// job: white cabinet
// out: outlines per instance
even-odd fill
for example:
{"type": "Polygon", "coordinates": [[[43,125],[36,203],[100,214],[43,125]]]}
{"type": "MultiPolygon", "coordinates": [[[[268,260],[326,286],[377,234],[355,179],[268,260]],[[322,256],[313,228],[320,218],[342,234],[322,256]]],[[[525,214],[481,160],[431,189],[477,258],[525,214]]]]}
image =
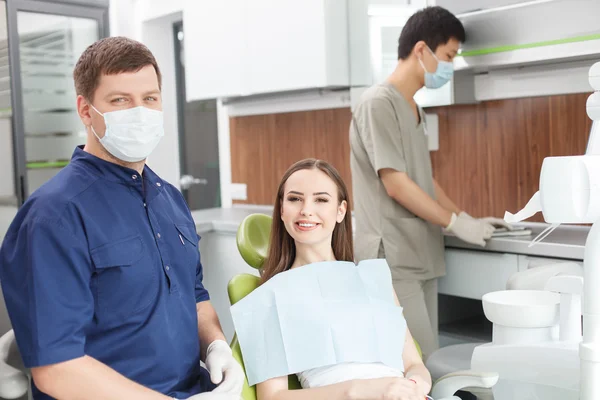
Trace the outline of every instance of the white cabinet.
{"type": "Polygon", "coordinates": [[[243,95],[247,91],[244,66],[249,60],[245,60],[246,52],[246,0],[186,0],[184,5],[183,20],[185,47],[184,57],[186,80],[186,93],[188,101],[243,95]]]}
{"type": "Polygon", "coordinates": [[[349,77],[346,0],[254,0],[249,8],[247,18],[248,62],[250,93],[265,93],[321,87],[349,86],[349,77]]]}
{"type": "Polygon", "coordinates": [[[480,300],[484,294],[495,291],[505,290],[507,281],[514,273],[518,272],[518,255],[512,254],[465,250],[447,248],[445,253],[446,267],[446,275],[438,280],[438,293],[480,300]]]}
{"type": "Polygon", "coordinates": [[[187,0],[184,9],[184,24],[187,101],[220,97],[231,97],[315,88],[346,87],[350,85],[348,51],[347,0],[248,0],[187,0]]]}
{"type": "Polygon", "coordinates": [[[227,286],[230,280],[235,276],[239,274],[246,273],[258,276],[258,271],[248,266],[241,256],[237,248],[235,233],[224,233],[212,231],[210,232],[201,234],[201,239],[199,243],[202,264],[204,269],[203,282],[204,287],[208,290],[212,304],[219,318],[224,333],[229,343],[232,339],[234,334],[234,327],[230,312],[230,304],[227,290],[227,286]]]}
{"type": "Polygon", "coordinates": [[[480,300],[485,293],[506,290],[507,283],[513,274],[532,268],[555,263],[574,262],[583,266],[582,260],[570,260],[506,253],[499,253],[484,251],[467,250],[452,248],[446,248],[445,256],[446,266],[446,275],[438,279],[438,293],[447,295],[480,300]]]}
{"type": "Polygon", "coordinates": [[[518,5],[520,3],[525,3],[527,0],[433,0],[431,3],[445,8],[456,15],[459,14],[484,10],[501,7],[518,5]]]}
{"type": "Polygon", "coordinates": [[[518,255],[518,261],[519,271],[524,271],[528,269],[547,265],[559,263],[572,262],[581,265],[583,268],[583,260],[561,259],[545,257],[534,256],[524,255],[518,255]]]}

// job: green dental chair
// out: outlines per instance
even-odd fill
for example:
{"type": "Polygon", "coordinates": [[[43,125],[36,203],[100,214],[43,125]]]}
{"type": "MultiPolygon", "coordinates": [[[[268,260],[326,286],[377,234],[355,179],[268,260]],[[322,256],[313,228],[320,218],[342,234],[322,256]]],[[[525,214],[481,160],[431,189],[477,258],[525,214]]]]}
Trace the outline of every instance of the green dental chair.
{"type": "MultiPolygon", "coordinates": [[[[271,228],[272,218],[264,214],[253,214],[248,216],[243,220],[238,229],[236,239],[239,252],[248,265],[258,270],[262,267],[267,255],[271,228]]],[[[469,371],[461,371],[441,377],[435,384],[431,394],[437,400],[460,400],[459,398],[452,396],[455,392],[466,387],[482,387],[489,388],[497,382],[498,374],[480,373],[469,371]]],[[[259,286],[261,280],[258,276],[244,273],[234,276],[228,283],[228,294],[231,305],[239,301],[259,286]]],[[[246,378],[241,395],[243,400],[257,400],[256,390],[255,386],[249,386],[246,378]]],[[[234,336],[231,346],[234,357],[245,370],[240,346],[236,336],[234,336]]],[[[296,375],[289,375],[288,380],[289,389],[302,389],[296,375]]],[[[422,354],[418,342],[414,341],[420,355],[422,354]]]]}
{"type": "MultiPolygon", "coordinates": [[[[252,267],[258,270],[261,268],[267,255],[271,226],[272,217],[262,214],[254,214],[245,218],[238,229],[236,240],[238,249],[243,259],[252,267]]],[[[232,306],[259,286],[260,280],[258,276],[250,274],[240,274],[233,277],[228,284],[228,295],[232,306]]],[[[254,386],[250,387],[245,379],[241,397],[245,400],[257,400],[256,391],[254,386]]],[[[234,357],[242,366],[245,370],[240,346],[236,336],[234,336],[231,346],[234,357]]],[[[295,375],[289,375],[289,389],[300,389],[301,386],[295,375]]]]}

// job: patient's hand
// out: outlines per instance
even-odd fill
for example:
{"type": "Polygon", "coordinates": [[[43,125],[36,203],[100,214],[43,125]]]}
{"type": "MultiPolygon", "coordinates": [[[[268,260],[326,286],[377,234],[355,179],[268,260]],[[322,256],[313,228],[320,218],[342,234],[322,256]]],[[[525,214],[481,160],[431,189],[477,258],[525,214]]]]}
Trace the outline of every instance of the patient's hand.
{"type": "Polygon", "coordinates": [[[415,382],[405,378],[378,378],[380,379],[354,380],[349,395],[352,400],[424,400],[425,394],[420,392],[419,388],[415,382]]]}

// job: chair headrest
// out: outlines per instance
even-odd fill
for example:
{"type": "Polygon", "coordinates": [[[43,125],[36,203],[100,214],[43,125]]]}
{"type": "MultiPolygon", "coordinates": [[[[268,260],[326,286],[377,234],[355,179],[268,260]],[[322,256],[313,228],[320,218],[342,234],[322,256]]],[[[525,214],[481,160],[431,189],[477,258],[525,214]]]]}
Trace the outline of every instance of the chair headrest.
{"type": "Polygon", "coordinates": [[[243,219],[238,229],[236,239],[238,250],[243,259],[252,267],[257,269],[261,268],[267,256],[270,237],[272,218],[264,214],[252,214],[243,219]]]}
{"type": "Polygon", "coordinates": [[[231,306],[235,304],[246,296],[254,290],[260,285],[260,277],[254,275],[248,274],[240,274],[233,277],[228,284],[227,290],[231,306]]]}

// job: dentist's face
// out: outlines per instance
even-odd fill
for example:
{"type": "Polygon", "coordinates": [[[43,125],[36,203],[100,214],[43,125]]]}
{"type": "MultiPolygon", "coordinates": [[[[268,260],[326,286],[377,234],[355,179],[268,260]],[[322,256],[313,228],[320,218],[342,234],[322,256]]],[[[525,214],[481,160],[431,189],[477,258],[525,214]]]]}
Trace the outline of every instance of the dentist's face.
{"type": "Polygon", "coordinates": [[[326,242],[331,244],[332,235],[336,225],[344,219],[347,205],[345,201],[340,204],[338,198],[338,190],[335,182],[319,169],[308,169],[298,171],[292,174],[285,184],[282,202],[281,217],[287,231],[296,243],[309,244],[322,244],[326,242]]]}
{"type": "Polygon", "coordinates": [[[162,111],[162,98],[157,75],[153,66],[147,65],[138,71],[132,72],[125,72],[109,75],[103,74],[100,79],[92,100],[78,96],[78,107],[80,116],[85,126],[93,125],[100,138],[104,137],[105,125],[104,118],[92,109],[88,101],[101,113],[123,110],[140,106],[155,110],[162,111]]]}

